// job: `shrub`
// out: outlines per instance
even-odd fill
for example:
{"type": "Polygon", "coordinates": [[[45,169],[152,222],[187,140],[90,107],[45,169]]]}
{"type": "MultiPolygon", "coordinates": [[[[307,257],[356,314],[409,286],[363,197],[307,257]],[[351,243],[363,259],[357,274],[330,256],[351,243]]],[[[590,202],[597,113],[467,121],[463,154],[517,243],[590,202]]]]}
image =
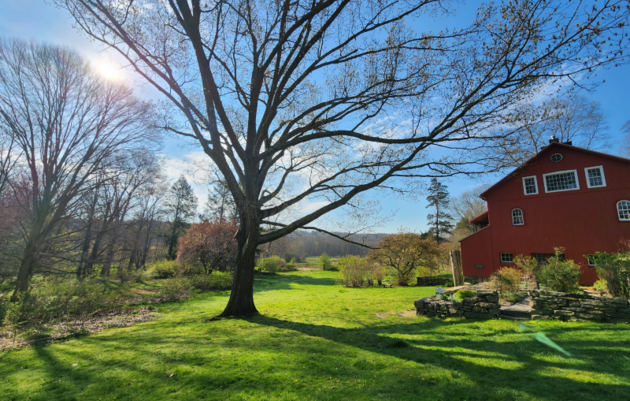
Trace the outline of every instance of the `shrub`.
{"type": "Polygon", "coordinates": [[[602,296],[606,293],[607,289],[607,281],[602,279],[600,279],[594,283],[594,289],[602,296]]]}
{"type": "Polygon", "coordinates": [[[530,256],[517,255],[514,259],[515,264],[523,273],[522,275],[526,282],[529,289],[529,284],[531,280],[535,277],[535,274],[538,268],[538,260],[530,256]]]}
{"type": "Polygon", "coordinates": [[[608,292],[614,297],[630,298],[630,254],[626,253],[609,254],[597,252],[594,257],[594,260],[598,274],[601,279],[606,281],[608,292]]]}
{"type": "Polygon", "coordinates": [[[332,264],[330,258],[326,253],[322,253],[319,258],[318,260],[320,265],[322,268],[322,270],[330,270],[332,266],[332,264]]]}
{"type": "Polygon", "coordinates": [[[153,263],[149,269],[149,275],[154,278],[159,279],[166,279],[174,277],[179,274],[179,264],[175,261],[162,260],[162,261],[153,263]]]}
{"type": "Polygon", "coordinates": [[[179,277],[165,280],[162,284],[162,286],[159,291],[159,295],[165,299],[171,301],[180,301],[189,297],[192,288],[190,280],[187,278],[179,277]]]}
{"type": "Polygon", "coordinates": [[[370,264],[366,260],[356,256],[347,255],[339,260],[340,272],[343,282],[346,287],[361,287],[368,280],[370,273],[370,264]]]}
{"type": "Polygon", "coordinates": [[[286,261],[278,256],[273,256],[271,257],[259,259],[258,264],[259,269],[266,272],[271,273],[275,273],[279,271],[283,271],[286,270],[286,261]]]}
{"type": "Polygon", "coordinates": [[[507,301],[511,303],[516,303],[522,300],[526,296],[524,293],[516,292],[508,292],[502,296],[507,301]]]}
{"type": "Polygon", "coordinates": [[[547,263],[540,266],[536,273],[537,280],[544,286],[554,291],[563,292],[579,292],[580,267],[571,260],[563,261],[560,256],[564,253],[564,248],[559,247],[555,248],[555,256],[548,258],[547,263]]]}
{"type": "Polygon", "coordinates": [[[499,292],[502,296],[508,293],[513,293],[518,291],[521,281],[523,275],[522,271],[516,268],[503,267],[491,276],[491,280],[493,288],[499,292]]]}
{"type": "Polygon", "coordinates": [[[232,284],[233,278],[232,274],[228,272],[220,272],[216,271],[209,275],[195,275],[190,277],[190,282],[192,287],[201,291],[220,290],[230,289],[232,284]]]}
{"type": "Polygon", "coordinates": [[[4,297],[0,296],[0,326],[1,326],[4,320],[6,312],[6,310],[8,306],[8,297],[4,297]]]}
{"type": "Polygon", "coordinates": [[[209,274],[215,271],[226,271],[232,269],[236,262],[237,248],[237,243],[234,237],[239,227],[233,222],[220,220],[213,222],[205,221],[201,223],[192,224],[184,236],[180,237],[177,247],[178,251],[177,260],[183,268],[192,269],[194,274],[201,273],[209,274]]]}
{"type": "Polygon", "coordinates": [[[285,270],[288,271],[296,271],[297,269],[297,267],[293,264],[295,263],[287,263],[285,267],[285,270]]]}
{"type": "Polygon", "coordinates": [[[459,302],[465,298],[471,298],[476,297],[476,292],[472,290],[459,290],[454,296],[459,302]]]}

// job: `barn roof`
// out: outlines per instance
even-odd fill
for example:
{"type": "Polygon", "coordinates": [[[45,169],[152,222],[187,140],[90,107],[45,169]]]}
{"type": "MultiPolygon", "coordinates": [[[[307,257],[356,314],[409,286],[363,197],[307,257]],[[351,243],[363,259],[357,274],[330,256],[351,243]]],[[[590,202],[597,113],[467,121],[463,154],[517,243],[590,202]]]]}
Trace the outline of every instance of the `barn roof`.
{"type": "Polygon", "coordinates": [[[630,159],[616,156],[583,148],[562,143],[556,142],[557,143],[552,143],[545,147],[533,157],[508,174],[502,179],[482,193],[480,197],[486,201],[486,195],[504,184],[519,174],[527,169],[539,159],[543,154],[550,153],[555,150],[563,149],[611,159],[620,162],[630,163],[630,159]]]}

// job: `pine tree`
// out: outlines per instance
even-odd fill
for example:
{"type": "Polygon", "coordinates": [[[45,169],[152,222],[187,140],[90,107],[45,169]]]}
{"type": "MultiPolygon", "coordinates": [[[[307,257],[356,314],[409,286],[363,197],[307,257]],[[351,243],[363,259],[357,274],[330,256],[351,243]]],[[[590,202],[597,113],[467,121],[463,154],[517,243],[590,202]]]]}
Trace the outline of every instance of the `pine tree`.
{"type": "Polygon", "coordinates": [[[170,189],[165,202],[165,208],[167,212],[172,219],[172,223],[171,228],[167,235],[168,248],[167,259],[174,260],[177,256],[177,243],[179,238],[188,226],[188,220],[195,215],[197,207],[197,199],[193,192],[192,188],[185,178],[181,176],[170,189]]]}
{"type": "Polygon", "coordinates": [[[430,187],[429,188],[429,196],[426,198],[429,203],[426,208],[434,208],[436,213],[427,214],[427,219],[431,228],[429,231],[435,239],[438,244],[442,243],[445,239],[444,237],[451,234],[451,231],[454,227],[451,221],[453,217],[447,212],[448,208],[450,195],[446,186],[439,182],[436,178],[432,178],[430,187]]]}
{"type": "Polygon", "coordinates": [[[212,185],[205,204],[203,213],[200,216],[201,220],[212,221],[218,221],[222,222],[227,221],[237,220],[238,215],[235,203],[226,183],[223,181],[217,181],[212,185]]]}

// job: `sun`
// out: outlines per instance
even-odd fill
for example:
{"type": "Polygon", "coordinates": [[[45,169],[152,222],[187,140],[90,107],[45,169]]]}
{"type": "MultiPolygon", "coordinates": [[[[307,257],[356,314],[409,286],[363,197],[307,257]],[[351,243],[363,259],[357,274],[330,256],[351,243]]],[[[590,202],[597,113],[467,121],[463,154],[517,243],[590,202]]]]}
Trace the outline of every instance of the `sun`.
{"type": "Polygon", "coordinates": [[[106,62],[103,62],[98,65],[98,68],[100,72],[105,78],[114,80],[118,78],[120,74],[120,70],[117,67],[110,63],[106,62]]]}

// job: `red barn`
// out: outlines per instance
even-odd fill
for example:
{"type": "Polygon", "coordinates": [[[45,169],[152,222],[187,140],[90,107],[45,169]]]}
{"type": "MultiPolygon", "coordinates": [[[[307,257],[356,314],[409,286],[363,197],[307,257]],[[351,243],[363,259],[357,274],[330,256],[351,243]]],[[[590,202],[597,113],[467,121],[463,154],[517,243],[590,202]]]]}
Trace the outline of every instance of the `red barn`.
{"type": "Polygon", "coordinates": [[[468,277],[489,277],[503,266],[513,266],[513,258],[520,254],[537,258],[541,264],[554,253],[554,247],[566,247],[565,257],[578,263],[582,267],[581,284],[591,286],[598,278],[595,270],[587,258],[596,252],[618,252],[630,238],[630,160],[560,143],[553,142],[521,167],[517,169],[480,195],[488,203],[488,211],[470,222],[478,229],[475,233],[461,240],[462,259],[464,275],[468,277]]]}

